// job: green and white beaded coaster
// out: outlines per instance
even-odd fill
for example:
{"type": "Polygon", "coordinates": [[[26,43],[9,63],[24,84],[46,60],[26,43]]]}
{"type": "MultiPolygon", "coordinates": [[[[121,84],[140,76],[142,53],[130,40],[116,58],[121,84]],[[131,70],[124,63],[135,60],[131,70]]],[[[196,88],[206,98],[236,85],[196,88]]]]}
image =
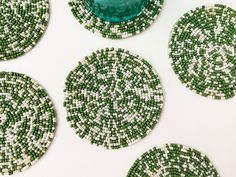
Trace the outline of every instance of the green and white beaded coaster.
{"type": "Polygon", "coordinates": [[[69,5],[71,8],[73,14],[84,27],[89,30],[98,35],[106,38],[119,39],[130,37],[139,33],[140,33],[149,27],[154,21],[159,14],[163,6],[164,0],[146,0],[148,3],[143,3],[139,0],[132,1],[120,0],[121,1],[115,0],[103,0],[70,0],[69,5]],[[132,15],[136,14],[133,18],[125,17],[122,19],[130,19],[128,20],[123,20],[118,18],[120,14],[123,15],[132,15]],[[91,8],[86,7],[89,5],[95,6],[91,8]],[[134,10],[134,14],[126,14],[129,12],[133,12],[134,10]],[[99,17],[96,12],[99,12],[101,10],[99,17]],[[108,17],[110,12],[111,18],[108,17]],[[137,14],[137,10],[141,12],[137,14]],[[142,11],[142,7],[138,6],[144,6],[142,11]],[[95,13],[91,10],[94,9],[95,13]],[[134,6],[128,6],[132,4],[134,6]],[[116,17],[116,11],[118,15],[116,17]]]}
{"type": "Polygon", "coordinates": [[[0,60],[7,60],[16,58],[24,54],[33,48],[36,44],[43,34],[46,28],[49,17],[49,4],[48,0],[1,0],[0,5],[0,60]]]}
{"type": "Polygon", "coordinates": [[[170,52],[170,56],[172,60],[172,66],[182,83],[183,83],[189,88],[198,94],[216,99],[228,99],[234,96],[236,91],[236,11],[224,5],[217,4],[210,6],[202,6],[183,15],[174,27],[169,45],[170,52]]]}
{"type": "Polygon", "coordinates": [[[10,72],[0,72],[0,175],[10,175],[24,170],[32,165],[39,160],[39,159],[47,150],[53,138],[56,124],[55,112],[51,101],[44,89],[35,81],[26,75],[10,72]]]}
{"type": "Polygon", "coordinates": [[[135,162],[129,171],[127,177],[219,177],[219,175],[215,168],[208,158],[208,157],[204,155],[200,152],[196,150],[191,148],[176,144],[168,144],[160,148],[154,148],[145,153],[138,159],[135,162]]]}
{"type": "Polygon", "coordinates": [[[107,49],[100,50],[85,58],[67,77],[65,93],[66,94],[65,105],[67,112],[67,118],[70,123],[72,128],[75,130],[79,137],[87,139],[93,144],[106,147],[108,149],[116,149],[128,146],[144,138],[154,127],[159,120],[163,105],[163,91],[158,76],[150,64],[140,57],[122,49],[107,48],[107,49]]]}

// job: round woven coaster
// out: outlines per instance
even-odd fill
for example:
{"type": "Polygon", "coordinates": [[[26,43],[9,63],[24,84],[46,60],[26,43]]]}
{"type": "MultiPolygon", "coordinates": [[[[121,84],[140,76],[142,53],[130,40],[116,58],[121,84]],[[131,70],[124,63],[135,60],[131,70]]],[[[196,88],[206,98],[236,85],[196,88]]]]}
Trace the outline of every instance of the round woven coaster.
{"type": "Polygon", "coordinates": [[[8,0],[1,0],[0,5],[0,60],[7,60],[16,58],[22,55],[27,52],[34,47],[44,32],[46,28],[49,16],[49,4],[48,0],[15,0],[10,1],[8,0]]]}
{"type": "Polygon", "coordinates": [[[143,31],[149,27],[154,21],[161,11],[164,0],[149,0],[144,10],[136,17],[128,21],[122,22],[116,22],[118,23],[113,22],[105,21],[97,17],[87,10],[83,1],[84,0],[70,0],[69,3],[70,6],[73,14],[83,26],[87,29],[100,36],[108,38],[116,39],[120,39],[129,37],[137,34],[143,31]]]}
{"type": "Polygon", "coordinates": [[[136,142],[143,138],[152,130],[159,119],[163,104],[163,94],[159,78],[149,63],[140,57],[122,49],[112,49],[100,50],[88,57],[77,66],[75,70],[71,71],[67,79],[65,93],[66,93],[65,106],[67,110],[67,118],[71,125],[75,130],[79,137],[87,139],[93,144],[104,146],[108,149],[116,149],[127,146],[136,142]]]}
{"type": "Polygon", "coordinates": [[[207,157],[196,150],[186,147],[182,145],[172,144],[168,144],[160,148],[154,148],[145,153],[138,159],[135,162],[129,171],[127,177],[168,177],[166,176],[175,177],[215,177],[219,177],[219,175],[214,167],[210,161],[207,157]]]}
{"type": "Polygon", "coordinates": [[[215,99],[227,99],[233,97],[236,91],[236,16],[236,11],[223,5],[216,4],[212,6],[203,6],[187,13],[182,17],[180,19],[175,26],[172,33],[172,37],[169,44],[170,52],[170,56],[172,59],[172,66],[175,72],[179,77],[180,80],[189,88],[202,96],[211,97],[215,99]]]}
{"type": "Polygon", "coordinates": [[[0,175],[8,175],[16,173],[26,169],[27,168],[32,165],[45,153],[53,138],[56,123],[55,113],[51,102],[45,90],[29,77],[22,74],[10,72],[0,72],[0,175]]]}

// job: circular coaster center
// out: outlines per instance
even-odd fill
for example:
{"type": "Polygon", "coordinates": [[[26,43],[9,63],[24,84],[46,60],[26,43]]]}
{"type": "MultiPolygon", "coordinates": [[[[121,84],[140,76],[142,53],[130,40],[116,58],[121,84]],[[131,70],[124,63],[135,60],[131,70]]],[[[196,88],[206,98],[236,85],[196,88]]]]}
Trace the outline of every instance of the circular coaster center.
{"type": "Polygon", "coordinates": [[[205,52],[205,57],[207,61],[216,70],[220,70],[228,68],[230,65],[229,59],[231,55],[233,58],[234,52],[234,47],[229,46],[225,45],[215,45],[213,46],[208,47],[206,51],[205,52]]]}
{"type": "Polygon", "coordinates": [[[90,10],[93,14],[102,19],[106,21],[115,22],[120,22],[127,21],[135,17],[141,13],[147,4],[148,0],[101,0],[85,0],[85,4],[86,8],[90,10]]]}

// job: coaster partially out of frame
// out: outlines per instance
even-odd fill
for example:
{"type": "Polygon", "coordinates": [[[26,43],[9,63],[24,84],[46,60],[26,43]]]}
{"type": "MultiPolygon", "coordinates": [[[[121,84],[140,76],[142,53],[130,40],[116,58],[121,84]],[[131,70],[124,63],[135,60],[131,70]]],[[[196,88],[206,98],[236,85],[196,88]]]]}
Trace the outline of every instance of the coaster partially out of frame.
{"type": "Polygon", "coordinates": [[[0,60],[7,60],[16,58],[24,54],[33,48],[39,40],[43,34],[46,28],[48,22],[49,16],[49,1],[47,0],[5,0],[1,0],[0,5],[0,60]]]}
{"type": "Polygon", "coordinates": [[[158,76],[150,64],[140,57],[122,49],[115,49],[111,48],[98,51],[85,58],[67,77],[65,93],[66,94],[65,105],[67,112],[67,118],[73,128],[80,137],[88,140],[93,144],[106,147],[108,149],[116,149],[128,146],[144,138],[154,127],[159,120],[163,105],[163,91],[158,76]]]}
{"type": "Polygon", "coordinates": [[[195,92],[203,96],[210,97],[216,99],[227,99],[233,97],[236,91],[236,11],[224,5],[217,4],[212,6],[203,6],[191,11],[180,18],[173,30],[171,39],[169,44],[170,52],[170,56],[172,60],[172,66],[182,83],[195,92]]]}
{"type": "Polygon", "coordinates": [[[160,148],[154,148],[145,153],[139,158],[135,162],[129,171],[127,177],[168,177],[208,177],[219,177],[219,175],[215,168],[208,158],[208,157],[196,150],[182,145],[174,144],[168,144],[160,148]]]}
{"type": "Polygon", "coordinates": [[[128,21],[118,22],[112,22],[103,20],[95,15],[87,9],[85,5],[84,0],[70,0],[69,3],[70,6],[73,14],[79,22],[80,23],[87,29],[100,36],[108,38],[116,39],[120,39],[129,37],[137,34],[140,33],[149,27],[154,21],[161,11],[164,0],[148,0],[148,2],[143,11],[138,15],[132,19],[128,21]]]}
{"type": "Polygon", "coordinates": [[[54,136],[56,121],[55,112],[51,101],[46,92],[38,83],[27,76],[22,74],[10,72],[0,72],[0,175],[10,175],[24,170],[37,162],[42,155],[44,155],[50,144],[54,136]]]}

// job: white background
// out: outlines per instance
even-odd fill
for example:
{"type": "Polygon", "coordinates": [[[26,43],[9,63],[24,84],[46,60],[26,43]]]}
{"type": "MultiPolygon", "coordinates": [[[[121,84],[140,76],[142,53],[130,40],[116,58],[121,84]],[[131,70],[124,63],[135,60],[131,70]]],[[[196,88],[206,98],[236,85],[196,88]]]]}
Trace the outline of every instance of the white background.
{"type": "Polygon", "coordinates": [[[236,177],[235,167],[236,161],[236,97],[226,101],[218,101],[202,97],[193,93],[182,85],[173,71],[170,65],[170,60],[168,56],[168,42],[171,29],[177,20],[186,12],[196,7],[206,4],[222,3],[230,6],[236,10],[236,0],[166,0],[162,11],[160,15],[152,26],[141,34],[124,40],[112,40],[99,37],[84,29],[77,21],[72,14],[66,0],[50,0],[51,4],[51,13],[50,22],[45,34],[42,39],[35,48],[25,55],[17,59],[0,63],[0,70],[10,71],[14,71],[26,74],[38,81],[48,92],[54,103],[57,113],[57,120],[58,124],[55,138],[48,151],[39,162],[25,171],[13,176],[17,177],[125,177],[129,169],[135,160],[143,153],[153,147],[169,143],[180,143],[194,148],[208,155],[218,170],[221,176],[226,177],[236,177]],[[165,94],[165,99],[164,108],[160,121],[150,135],[138,143],[132,146],[118,150],[107,150],[90,144],[86,141],[80,139],[69,126],[66,120],[66,112],[63,106],[64,94],[63,92],[65,79],[70,70],[74,69],[78,62],[95,50],[106,47],[120,47],[131,51],[143,57],[151,63],[156,69],[161,79],[165,94]]]}

